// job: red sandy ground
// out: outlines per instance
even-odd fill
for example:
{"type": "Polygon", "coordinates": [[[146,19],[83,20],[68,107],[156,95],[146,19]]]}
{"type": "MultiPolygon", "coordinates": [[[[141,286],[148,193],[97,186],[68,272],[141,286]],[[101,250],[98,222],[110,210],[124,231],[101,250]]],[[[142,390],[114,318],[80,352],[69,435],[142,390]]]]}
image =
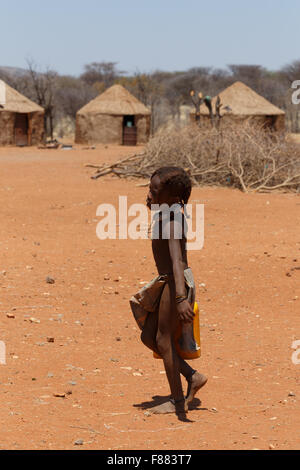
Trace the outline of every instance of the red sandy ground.
{"type": "Polygon", "coordinates": [[[7,344],[7,364],[0,366],[0,449],[299,449],[300,366],[292,363],[292,341],[300,339],[300,270],[290,270],[300,266],[300,198],[295,194],[244,194],[234,189],[194,188],[191,199],[205,203],[205,242],[203,250],[189,252],[189,261],[197,283],[201,317],[202,357],[192,365],[209,376],[209,381],[196,400],[186,422],[179,421],[174,415],[150,416],[143,407],[170,393],[161,361],[153,359],[151,353],[142,344],[127,301],[142,285],[156,274],[149,240],[99,240],[96,236],[96,207],[103,202],[118,204],[118,195],[128,195],[129,204],[144,202],[147,188],[137,187],[135,181],[125,181],[109,176],[92,181],[93,169],[84,167],[85,163],[111,162],[137,149],[111,146],[89,150],[77,149],[72,151],[0,148],[0,192],[1,196],[0,257],[0,339],[7,344]],[[47,275],[56,279],[54,284],[45,283],[47,275]],[[84,445],[73,445],[80,438],[84,445]],[[30,317],[37,319],[39,323],[31,322],[30,317]]]}

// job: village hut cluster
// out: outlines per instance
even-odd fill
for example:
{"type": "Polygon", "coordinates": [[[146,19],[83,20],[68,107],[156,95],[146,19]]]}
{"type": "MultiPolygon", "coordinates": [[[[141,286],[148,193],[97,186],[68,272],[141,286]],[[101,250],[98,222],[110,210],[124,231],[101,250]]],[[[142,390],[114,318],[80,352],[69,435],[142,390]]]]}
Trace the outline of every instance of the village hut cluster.
{"type": "MultiPolygon", "coordinates": [[[[101,94],[78,111],[76,117],[76,127],[75,142],[81,144],[93,144],[100,143],[104,144],[137,145],[146,143],[149,139],[150,134],[151,112],[146,106],[120,85],[114,85],[101,94]]],[[[4,81],[0,80],[0,145],[14,145],[18,146],[37,145],[43,142],[45,136],[44,109],[9,86],[4,81]]]]}
{"type": "MultiPolygon", "coordinates": [[[[75,142],[79,144],[91,145],[96,144],[138,145],[147,143],[150,137],[151,113],[148,108],[121,85],[113,85],[78,111],[76,115],[76,123],[75,142]]],[[[19,146],[32,145],[37,145],[43,142],[45,138],[44,110],[39,106],[0,80],[0,145],[15,145],[19,146]]],[[[236,124],[249,121],[276,131],[284,130],[285,124],[285,113],[241,82],[236,82],[211,100],[213,110],[215,110],[217,102],[221,103],[218,122],[222,125],[229,122],[236,124]]],[[[203,102],[200,107],[200,118],[201,126],[211,126],[212,114],[203,102]]],[[[191,121],[195,121],[196,113],[191,111],[190,117],[191,121]]]]}

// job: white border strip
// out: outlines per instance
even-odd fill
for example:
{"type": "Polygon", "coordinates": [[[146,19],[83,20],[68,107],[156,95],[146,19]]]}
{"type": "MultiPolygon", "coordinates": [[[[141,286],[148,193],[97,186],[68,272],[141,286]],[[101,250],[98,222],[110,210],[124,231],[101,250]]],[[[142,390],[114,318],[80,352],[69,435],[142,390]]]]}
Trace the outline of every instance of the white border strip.
{"type": "Polygon", "coordinates": [[[6,88],[5,81],[4,83],[1,79],[0,81],[0,103],[3,107],[6,103],[6,88]]]}

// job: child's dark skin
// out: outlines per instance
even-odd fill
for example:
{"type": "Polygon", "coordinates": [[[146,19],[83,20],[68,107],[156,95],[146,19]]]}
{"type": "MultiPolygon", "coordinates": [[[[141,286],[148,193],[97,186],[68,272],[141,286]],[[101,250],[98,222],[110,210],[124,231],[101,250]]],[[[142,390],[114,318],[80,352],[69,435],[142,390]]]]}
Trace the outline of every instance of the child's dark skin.
{"type": "MultiPolygon", "coordinates": [[[[159,274],[172,274],[170,281],[164,287],[159,306],[158,311],[148,316],[141,335],[143,343],[162,357],[172,396],[176,404],[169,401],[152,409],[153,413],[167,413],[174,412],[178,414],[186,412],[188,408],[188,404],[193,398],[195,394],[207,381],[206,377],[193,370],[178,354],[174,346],[173,336],[180,323],[193,323],[194,313],[191,305],[186,299],[177,304],[175,300],[176,296],[186,296],[186,291],[184,275],[184,269],[188,268],[184,236],[180,239],[174,238],[177,221],[170,220],[170,239],[152,239],[152,246],[153,254],[159,274]],[[189,384],[188,398],[185,400],[182,388],[180,373],[188,380],[189,384]]],[[[152,204],[166,204],[170,206],[175,203],[180,203],[179,198],[170,195],[167,189],[161,187],[159,175],[154,175],[150,182],[149,191],[147,198],[147,205],[150,209],[152,204]]]]}

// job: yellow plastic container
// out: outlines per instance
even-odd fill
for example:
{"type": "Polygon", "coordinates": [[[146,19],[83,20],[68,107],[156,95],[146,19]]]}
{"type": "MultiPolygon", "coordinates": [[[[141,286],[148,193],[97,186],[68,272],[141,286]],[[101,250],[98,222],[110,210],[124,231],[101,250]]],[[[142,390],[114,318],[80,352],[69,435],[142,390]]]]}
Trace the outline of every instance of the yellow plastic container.
{"type": "MultiPolygon", "coordinates": [[[[176,350],[181,358],[186,359],[195,359],[201,356],[200,329],[200,323],[199,308],[197,302],[194,302],[194,309],[195,316],[192,323],[186,324],[181,324],[177,330],[174,337],[176,350]]],[[[159,355],[154,352],[153,353],[154,358],[159,359],[163,359],[159,355]]]]}

